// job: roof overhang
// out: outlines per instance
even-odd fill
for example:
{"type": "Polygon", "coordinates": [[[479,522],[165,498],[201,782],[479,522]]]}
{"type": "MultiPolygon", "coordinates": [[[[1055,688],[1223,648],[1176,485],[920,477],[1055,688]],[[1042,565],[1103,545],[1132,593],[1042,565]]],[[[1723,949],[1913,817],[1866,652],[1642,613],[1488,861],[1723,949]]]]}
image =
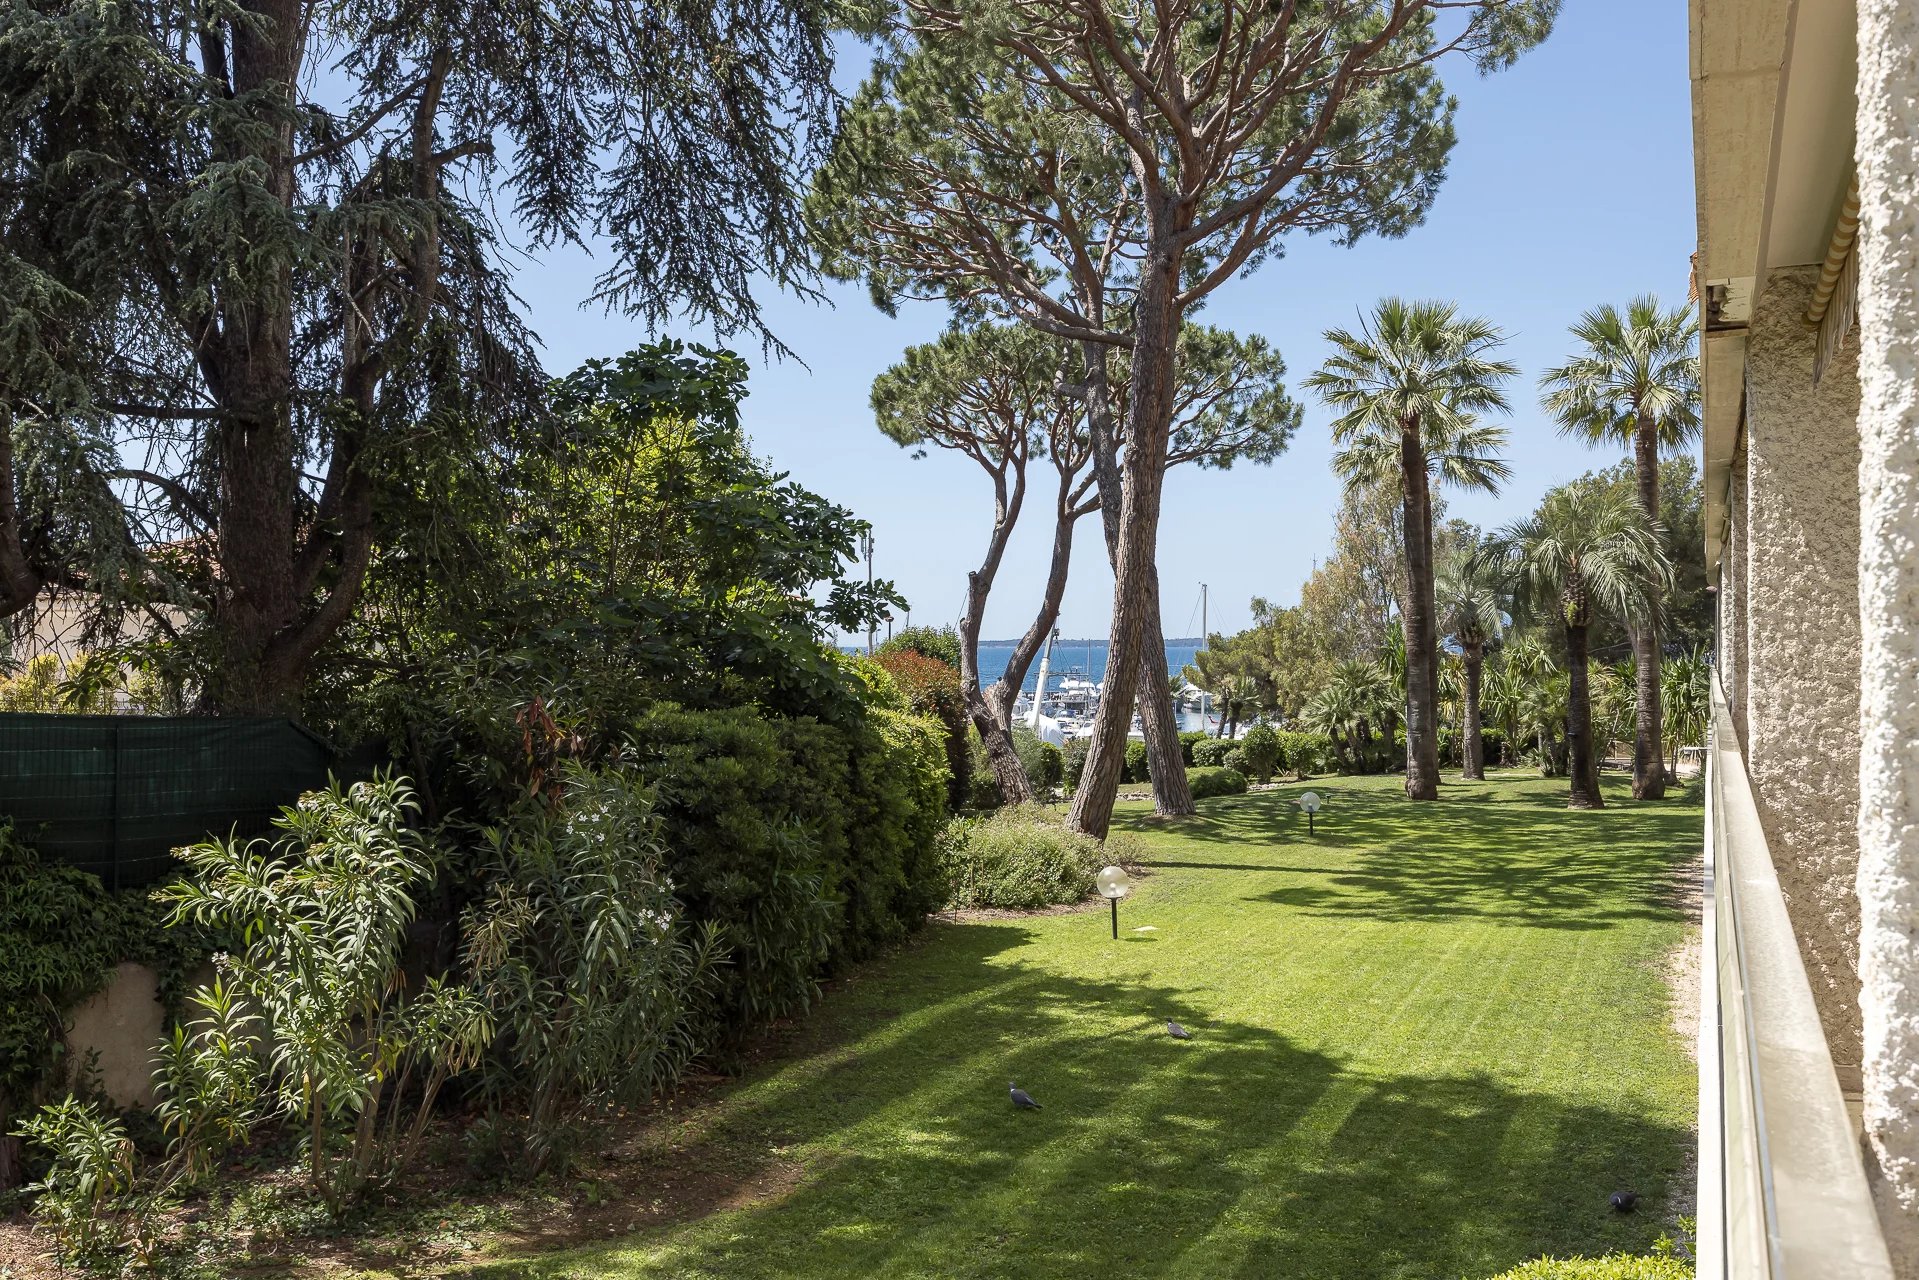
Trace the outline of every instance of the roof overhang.
{"type": "Polygon", "coordinates": [[[1852,0],[1690,0],[1690,29],[1693,131],[1699,248],[1693,268],[1702,314],[1701,366],[1706,554],[1709,570],[1720,560],[1726,524],[1728,488],[1743,421],[1747,326],[1772,268],[1822,262],[1850,175],[1855,81],[1855,21],[1852,0]]]}

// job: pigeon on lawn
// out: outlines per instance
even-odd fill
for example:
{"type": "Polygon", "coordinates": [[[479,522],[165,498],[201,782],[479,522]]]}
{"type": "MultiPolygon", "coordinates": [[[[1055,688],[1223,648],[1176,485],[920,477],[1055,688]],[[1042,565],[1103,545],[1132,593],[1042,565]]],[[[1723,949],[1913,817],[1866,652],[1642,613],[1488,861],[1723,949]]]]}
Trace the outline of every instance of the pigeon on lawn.
{"type": "Polygon", "coordinates": [[[1181,1040],[1189,1040],[1193,1037],[1189,1031],[1176,1021],[1168,1020],[1166,1027],[1167,1034],[1173,1038],[1181,1040]]]}
{"type": "Polygon", "coordinates": [[[1012,1103],[1018,1109],[1040,1110],[1044,1108],[1027,1093],[1009,1081],[1009,1092],[1012,1103]]]}
{"type": "Polygon", "coordinates": [[[1639,1197],[1636,1192],[1622,1190],[1614,1192],[1609,1198],[1609,1204],[1613,1211],[1620,1213],[1629,1213],[1634,1211],[1639,1197]]]}

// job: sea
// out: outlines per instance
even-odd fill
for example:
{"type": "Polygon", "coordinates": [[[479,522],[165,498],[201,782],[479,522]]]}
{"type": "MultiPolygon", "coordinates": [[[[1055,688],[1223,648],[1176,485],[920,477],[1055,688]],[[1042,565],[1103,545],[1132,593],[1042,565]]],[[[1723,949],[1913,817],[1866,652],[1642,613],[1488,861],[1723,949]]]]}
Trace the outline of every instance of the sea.
{"type": "MultiPolygon", "coordinates": [[[[1054,687],[1063,674],[1079,675],[1098,683],[1105,680],[1108,654],[1108,640],[1102,639],[1061,640],[1054,645],[1048,690],[1054,687]]],[[[1013,641],[993,642],[981,641],[979,659],[982,683],[988,685],[1003,674],[1014,647],[1013,641]]],[[[1165,649],[1168,673],[1176,673],[1192,662],[1195,654],[1204,644],[1199,638],[1167,639],[1165,649]]],[[[1023,691],[1031,691],[1037,687],[1040,658],[1036,657],[1022,685],[1023,691]]]]}
{"type": "MultiPolygon", "coordinates": [[[[1107,663],[1108,640],[1101,639],[1062,639],[1054,645],[1048,689],[1055,688],[1060,677],[1069,674],[1104,682],[1107,663]]],[[[981,641],[979,659],[982,684],[990,684],[1003,674],[1014,648],[1015,641],[981,641]]],[[[1200,637],[1167,639],[1165,646],[1168,674],[1179,673],[1204,645],[1200,637]]],[[[1022,691],[1031,691],[1037,687],[1040,659],[1036,656],[1023,682],[1022,691]]],[[[845,646],[847,652],[859,652],[859,647],[845,646]]]]}

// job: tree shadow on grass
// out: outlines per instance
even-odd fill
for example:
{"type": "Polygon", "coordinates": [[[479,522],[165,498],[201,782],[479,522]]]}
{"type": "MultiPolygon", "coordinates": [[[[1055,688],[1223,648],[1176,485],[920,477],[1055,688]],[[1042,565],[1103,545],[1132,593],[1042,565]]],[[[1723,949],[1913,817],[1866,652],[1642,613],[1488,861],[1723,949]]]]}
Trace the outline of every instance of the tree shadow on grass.
{"type": "Polygon", "coordinates": [[[1309,914],[1394,922],[1469,918],[1564,930],[1600,929],[1631,921],[1675,921],[1684,917],[1669,891],[1672,868],[1701,838],[1699,810],[1683,804],[1656,804],[1587,813],[1542,812],[1532,792],[1500,787],[1490,802],[1418,804],[1376,789],[1329,790],[1328,810],[1312,836],[1283,793],[1263,793],[1205,815],[1180,835],[1200,847],[1146,860],[1148,868],[1272,873],[1277,883],[1250,896],[1309,914]],[[1232,846],[1231,859],[1208,858],[1208,843],[1232,846]]]}
{"type": "Polygon", "coordinates": [[[1657,1206],[1690,1141],[1683,1129],[1584,1101],[1521,1092],[1492,1078],[1385,1077],[1357,1073],[1268,1029],[1231,1022],[1206,1025],[1196,992],[1132,981],[1095,982],[995,959],[1018,928],[952,925],[832,1017],[842,1042],[773,1070],[718,1106],[723,1113],[677,1161],[799,1159],[806,1170],[792,1189],[745,1208],[562,1257],[500,1264],[472,1274],[494,1277],[1018,1277],[1186,1275],[1321,1278],[1486,1276],[1541,1253],[1645,1248],[1657,1230],[1657,1206]],[[1625,1185],[1643,1192],[1652,1211],[1627,1219],[1607,1212],[1607,1193],[1625,1185]],[[1043,1112],[1017,1112],[1006,1100],[1009,1077],[1042,1101],[1043,1112]],[[1165,1017],[1184,1020],[1198,1035],[1184,1044],[1162,1034],[1165,1017]],[[922,987],[931,1001],[908,1015],[884,1018],[922,987]]]}

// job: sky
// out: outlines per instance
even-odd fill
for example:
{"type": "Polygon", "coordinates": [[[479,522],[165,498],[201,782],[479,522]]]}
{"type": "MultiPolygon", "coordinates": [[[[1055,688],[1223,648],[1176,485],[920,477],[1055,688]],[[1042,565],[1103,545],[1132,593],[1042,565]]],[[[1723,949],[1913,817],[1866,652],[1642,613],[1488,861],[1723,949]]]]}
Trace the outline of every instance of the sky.
{"type": "MultiPolygon", "coordinates": [[[[1560,437],[1537,406],[1537,375],[1569,355],[1568,327],[1590,306],[1653,291],[1670,305],[1684,301],[1694,239],[1685,5],[1672,0],[1568,0],[1552,38],[1509,70],[1483,79],[1459,61],[1441,69],[1459,104],[1450,172],[1425,222],[1401,240],[1366,239],[1350,249],[1301,235],[1260,268],[1223,286],[1200,314],[1207,323],[1266,336],[1282,353],[1306,418],[1289,449],[1271,465],[1221,472],[1182,467],[1168,475],[1158,548],[1166,635],[1199,635],[1200,582],[1210,584],[1209,629],[1228,633],[1248,625],[1253,596],[1289,605],[1328,547],[1340,490],[1329,469],[1331,415],[1299,385],[1327,354],[1322,334],[1386,295],[1448,298],[1507,332],[1506,357],[1518,364],[1507,454],[1516,474],[1502,495],[1453,494],[1448,512],[1489,528],[1526,514],[1547,488],[1619,459],[1560,437]]],[[[750,338],[735,345],[754,367],[742,415],[756,454],[874,525],[875,575],[892,579],[911,605],[913,623],[956,622],[968,571],[977,566],[991,521],[990,483],[969,459],[937,453],[919,460],[878,433],[868,402],[870,383],[910,345],[935,338],[948,319],[941,305],[907,305],[895,319],[876,311],[860,287],[830,287],[826,306],[763,290],[765,319],[799,360],[764,357],[750,338]]],[[[543,252],[518,278],[550,372],[623,351],[652,337],[640,323],[582,304],[600,267],[587,253],[572,249],[543,252]]],[[[1040,601],[1052,527],[1043,503],[1016,533],[990,601],[982,635],[997,639],[1022,632],[1040,601]]],[[[1094,519],[1082,521],[1059,624],[1065,637],[1104,636],[1109,626],[1112,582],[1094,519]]]]}

